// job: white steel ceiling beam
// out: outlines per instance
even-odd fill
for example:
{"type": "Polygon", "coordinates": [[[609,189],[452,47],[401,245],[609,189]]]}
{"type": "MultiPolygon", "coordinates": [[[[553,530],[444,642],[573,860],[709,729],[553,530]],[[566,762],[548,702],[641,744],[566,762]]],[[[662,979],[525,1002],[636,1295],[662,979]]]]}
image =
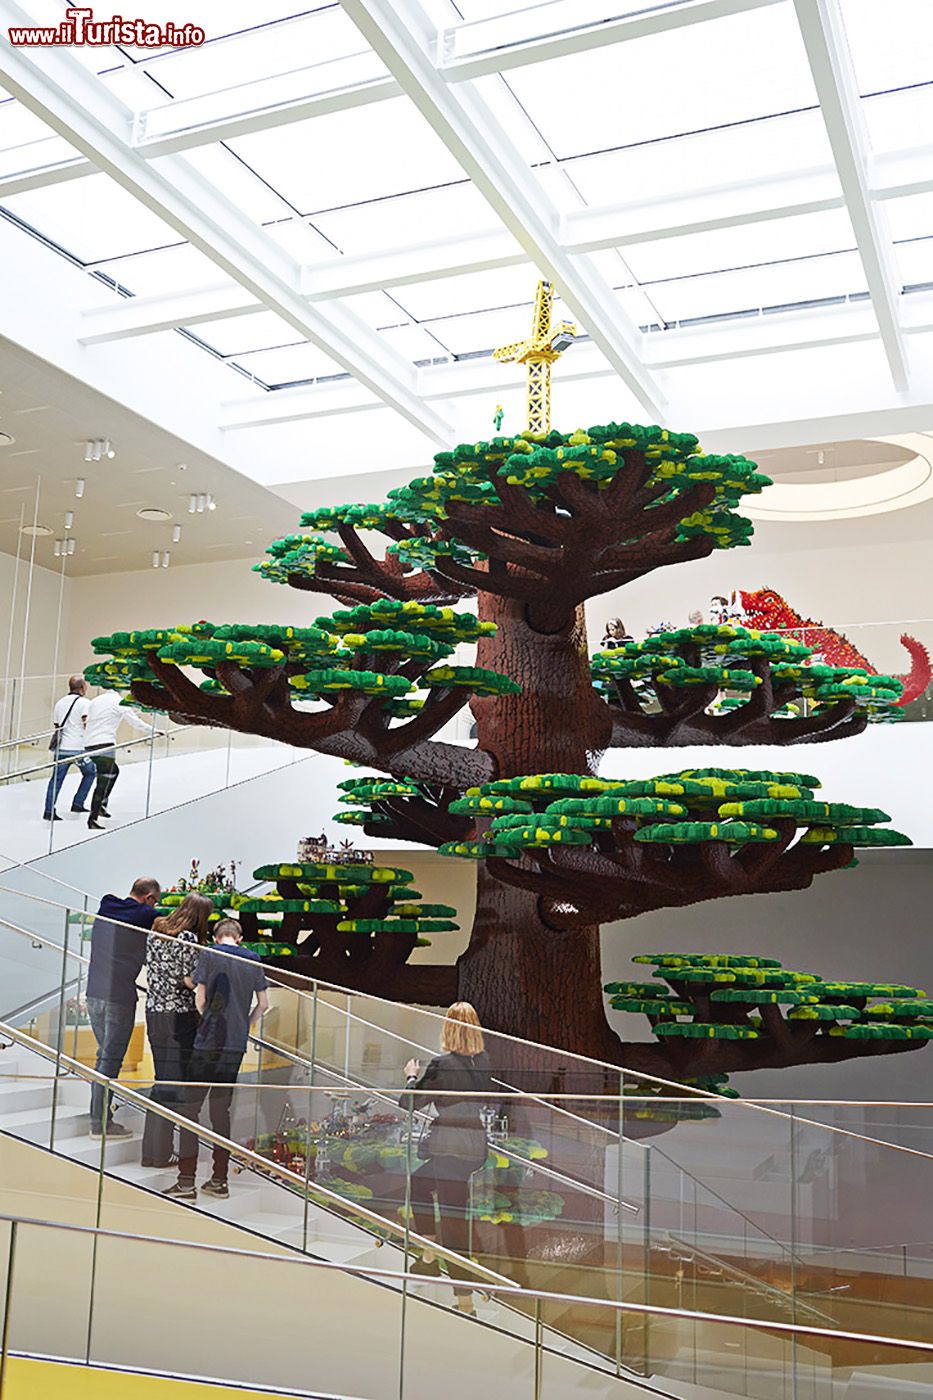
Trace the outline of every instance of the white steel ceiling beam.
{"type": "MultiPolygon", "coordinates": [[[[310,302],[328,301],[370,291],[387,290],[458,275],[527,264],[529,256],[506,230],[490,230],[484,233],[371,254],[350,255],[303,266],[300,281],[303,294],[310,302]]],[[[843,207],[841,196],[799,204],[777,205],[718,218],[644,226],[649,215],[657,213],[657,205],[628,205],[579,211],[562,220],[561,242],[567,252],[576,254],[648,242],[770,220],[782,219],[843,207]]],[[[77,333],[83,344],[103,343],[260,311],[265,307],[240,289],[219,286],[157,296],[133,298],[86,311],[77,333]]]]}
{"type": "MultiPolygon", "coordinates": [[[[299,265],[177,156],[164,157],[157,165],[148,163],[128,145],[130,114],[98,79],[62,48],[27,52],[5,44],[0,50],[0,85],[208,258],[252,296],[355,377],[378,398],[439,444],[450,443],[450,426],[416,394],[414,368],[393,351],[357,317],[338,304],[324,308],[309,305],[301,294],[299,265]]],[[[0,26],[20,25],[31,21],[11,0],[0,0],[0,26]]]]}
{"type": "MultiPolygon", "coordinates": [[[[809,311],[788,311],[728,322],[684,327],[651,334],[643,338],[649,368],[674,369],[693,365],[721,363],[788,352],[879,340],[878,326],[869,300],[809,311]]],[[[254,395],[227,404],[220,426],[226,430],[266,426],[365,410],[379,405],[348,380],[254,395]]],[[[419,372],[419,391],[428,400],[449,400],[521,388],[523,380],[520,366],[497,364],[488,358],[426,367],[419,372]]],[[[581,343],[561,363],[557,373],[561,384],[609,377],[613,373],[590,343],[581,343]]],[[[905,311],[905,333],[909,336],[926,336],[933,332],[933,293],[912,295],[905,311]]]]}
{"type": "Polygon", "coordinates": [[[858,89],[837,0],[793,0],[832,151],[866,277],[892,379],[899,392],[909,388],[909,365],[898,312],[899,288],[894,269],[892,247],[881,212],[871,196],[868,147],[858,89]]]}
{"type": "MultiPolygon", "coordinates": [[[[385,290],[470,272],[478,272],[525,264],[529,258],[506,231],[491,230],[485,234],[370,254],[351,255],[302,266],[298,279],[302,294],[311,305],[371,291],[385,290]]],[[[216,286],[176,294],[130,299],[86,311],[77,332],[80,343],[94,344],[263,311],[264,307],[240,288],[216,286]]]]}
{"type": "Polygon", "coordinates": [[[445,29],[440,34],[441,73],[449,83],[463,81],[653,35],[778,3],[784,0],[694,0],[690,4],[672,3],[615,19],[598,18],[590,24],[581,20],[579,0],[566,8],[566,22],[562,27],[553,3],[530,8],[484,21],[462,23],[445,29]],[[526,28],[539,24],[544,32],[535,36],[513,37],[518,24],[526,28]]]}
{"type": "Polygon", "coordinates": [[[205,105],[205,98],[176,100],[136,114],[133,147],[149,158],[180,152],[220,141],[228,141],[252,133],[292,124],[398,97],[401,90],[392,78],[375,78],[288,101],[260,101],[251,91],[251,83],[235,87],[224,94],[228,105],[224,115],[198,119],[197,108],[205,105]]]}
{"type": "Polygon", "coordinates": [[[437,34],[414,0],[409,0],[403,12],[393,0],[341,0],[344,9],[506,227],[543,275],[554,280],[565,303],[651,417],[664,417],[664,395],[639,358],[637,329],[625,318],[609,286],[584,257],[575,260],[560,244],[560,217],[526,165],[506,146],[499,128],[476,93],[467,85],[451,89],[438,71],[430,52],[437,34]]]}

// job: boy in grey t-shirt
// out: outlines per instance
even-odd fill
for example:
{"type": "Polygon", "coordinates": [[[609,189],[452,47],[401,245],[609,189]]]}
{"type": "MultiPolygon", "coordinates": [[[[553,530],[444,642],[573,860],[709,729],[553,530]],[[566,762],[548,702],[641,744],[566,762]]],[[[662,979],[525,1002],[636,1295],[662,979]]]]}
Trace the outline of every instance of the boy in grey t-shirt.
{"type": "MultiPolygon", "coordinates": [[[[214,946],[201,953],[194,975],[196,1005],[201,1017],[188,1069],[188,1077],[192,1082],[187,1095],[187,1115],[196,1121],[206,1096],[208,1100],[211,1128],[221,1137],[230,1138],[230,1112],[233,1092],[252,1025],[258,1021],[268,1007],[267,981],[259,956],[242,946],[242,931],[237,919],[222,919],[214,929],[214,946]]],[[[183,1128],[180,1133],[178,1181],[163,1194],[192,1201],[198,1196],[195,1182],[199,1143],[195,1133],[183,1128]]],[[[213,1148],[213,1176],[200,1189],[208,1195],[225,1198],[229,1195],[228,1184],[229,1151],[217,1144],[213,1148]]]]}

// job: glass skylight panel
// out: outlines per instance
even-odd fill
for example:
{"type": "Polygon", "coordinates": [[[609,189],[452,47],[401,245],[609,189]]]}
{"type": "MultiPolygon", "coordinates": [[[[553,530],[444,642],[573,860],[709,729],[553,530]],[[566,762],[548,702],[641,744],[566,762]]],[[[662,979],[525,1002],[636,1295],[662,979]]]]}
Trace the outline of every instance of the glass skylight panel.
{"type": "Polygon", "coordinates": [[[252,376],[271,387],[309,380],[319,377],[344,374],[342,367],[324,353],[309,343],[304,343],[235,356],[235,363],[252,376]]]}
{"type": "Polygon", "coordinates": [[[6,199],[5,207],[83,262],[114,258],[125,254],[180,242],[179,234],[102,172],[81,179],[36,189],[6,199]]]}
{"type": "Polygon", "coordinates": [[[365,324],[374,330],[409,322],[410,316],[404,308],[400,307],[396,298],[404,293],[403,289],[392,289],[391,293],[381,292],[368,292],[341,298],[342,305],[365,324]]]}
{"type": "Polygon", "coordinates": [[[299,264],[331,260],[338,255],[338,249],[307,220],[297,214],[267,225],[264,230],[265,236],[272,240],[299,264]]]}
{"type": "Polygon", "coordinates": [[[665,224],[664,202],[690,195],[717,195],[716,215],[726,212],[730,199],[737,209],[838,196],[840,188],[821,114],[815,110],[755,122],[742,126],[707,131],[586,157],[569,159],[563,164],[590,207],[633,202],[658,202],[654,222],[665,224]]]}
{"type": "Polygon", "coordinates": [[[666,278],[687,276],[852,249],[856,244],[848,214],[843,209],[826,212],[767,221],[626,246],[622,252],[636,279],[642,284],[666,278]]]}
{"type": "Polygon", "coordinates": [[[418,321],[507,306],[514,307],[515,340],[531,332],[531,309],[538,274],[529,268],[511,267],[450,277],[396,288],[392,295],[418,321]]]}
{"type": "MultiPolygon", "coordinates": [[[[458,0],[457,7],[465,22],[452,26],[448,18],[443,21],[452,58],[483,52],[535,38],[645,12],[645,0],[545,0],[541,3],[525,5],[512,0],[458,0]]],[[[669,9],[688,4],[691,0],[669,0],[659,8],[669,9]]]]}
{"type": "Polygon", "coordinates": [[[425,327],[456,355],[490,351],[494,348],[520,340],[529,334],[531,327],[531,301],[525,305],[471,313],[428,321],[425,327]]]}
{"type": "MultiPolygon", "coordinates": [[[[464,179],[461,167],[407,99],[400,98],[319,117],[280,129],[254,133],[230,142],[231,147],[298,210],[306,214],[464,179]]],[[[378,209],[370,215],[378,221],[378,209]]]]}
{"type": "Polygon", "coordinates": [[[858,294],[867,290],[864,272],[859,255],[853,252],[803,259],[799,261],[649,283],[643,289],[666,323],[782,307],[858,294]]]}
{"type": "Polygon", "coordinates": [[[929,236],[897,244],[894,249],[895,261],[901,287],[916,287],[933,283],[933,236],[929,236]]]}
{"type": "Polygon", "coordinates": [[[933,8],[928,0],[887,0],[883,5],[874,0],[841,0],[844,22],[859,91],[863,94],[928,82],[933,78],[931,59],[933,52],[933,8]]]}
{"type": "Polygon", "coordinates": [[[301,334],[287,322],[271,311],[261,311],[255,313],[195,324],[190,328],[193,334],[224,356],[237,357],[263,350],[286,347],[304,343],[301,334]]]}
{"type": "MultiPolygon", "coordinates": [[[[336,5],[275,24],[262,24],[263,10],[253,6],[252,28],[196,47],[174,50],[146,64],[172,97],[184,99],[228,89],[315,65],[325,66],[331,61],[368,51],[358,29],[336,5]]],[[[204,25],[209,36],[220,28],[216,22],[204,25]]],[[[321,89],[352,78],[322,83],[321,89]]],[[[369,50],[371,73],[373,63],[384,72],[369,50]]],[[[226,7],[214,4],[213,8],[222,15],[226,7]]],[[[320,90],[305,83],[304,92],[320,90]]],[[[284,86],[279,101],[290,95],[284,86]]]]}
{"type": "Polygon", "coordinates": [[[933,124],[933,84],[926,86],[862,99],[862,107],[872,149],[875,153],[898,151],[928,145],[933,124]]]}
{"type": "Polygon", "coordinates": [[[208,187],[216,190],[248,219],[257,225],[294,216],[290,206],[222,145],[211,145],[185,152],[184,159],[203,179],[208,187]]]}
{"type": "Polygon", "coordinates": [[[817,99],[792,4],[774,5],[600,49],[508,71],[507,81],[549,144],[562,157],[743,121],[816,105],[817,99]]]}
{"type": "Polygon", "coordinates": [[[211,260],[187,243],[94,264],[94,270],[114,280],[137,296],[157,296],[204,288],[231,287],[235,285],[211,260]]]}
{"type": "Polygon", "coordinates": [[[381,200],[377,203],[362,204],[313,215],[314,225],[344,253],[368,253],[496,231],[501,225],[488,204],[469,181],[461,179],[458,183],[381,200]]]}
{"type": "Polygon", "coordinates": [[[891,237],[896,240],[910,239],[933,235],[933,193],[925,193],[907,197],[883,201],[881,206],[891,237]]]}
{"type": "Polygon", "coordinates": [[[423,327],[410,323],[383,328],[379,332],[379,336],[390,348],[393,352],[412,362],[435,361],[442,362],[450,358],[449,352],[443,343],[423,327]]]}
{"type": "Polygon", "coordinates": [[[55,137],[52,129],[15,99],[7,98],[0,102],[0,151],[26,144],[32,144],[55,137]]]}
{"type": "MultiPolygon", "coordinates": [[[[189,23],[203,28],[209,45],[226,35],[255,29],[322,6],[295,0],[263,0],[262,11],[258,10],[254,0],[225,0],[222,6],[215,0],[188,0],[181,15],[177,0],[147,0],[143,12],[148,21],[162,25],[189,23]]],[[[95,18],[108,19],[115,13],[128,13],[125,0],[110,0],[94,7],[95,18]]],[[[136,62],[145,61],[157,53],[169,51],[133,46],[121,46],[136,62]]]]}
{"type": "Polygon", "coordinates": [[[13,98],[0,102],[0,176],[6,176],[82,158],[78,151],[13,98]]]}

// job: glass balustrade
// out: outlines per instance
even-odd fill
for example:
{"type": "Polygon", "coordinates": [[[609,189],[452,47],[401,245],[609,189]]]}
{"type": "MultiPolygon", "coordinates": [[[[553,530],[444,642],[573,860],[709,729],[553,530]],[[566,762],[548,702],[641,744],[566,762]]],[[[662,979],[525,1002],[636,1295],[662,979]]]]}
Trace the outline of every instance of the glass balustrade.
{"type": "MultiPolygon", "coordinates": [[[[585,1326],[574,1307],[539,1298],[538,1323],[585,1352],[595,1367],[644,1376],[687,1377],[664,1329],[646,1310],[636,1325],[611,1304],[684,1310],[759,1323],[930,1341],[933,1268],[928,1105],[735,1102],[652,1082],[613,1067],[494,1034],[485,1035],[491,1083],[475,1096],[488,1156],[462,1187],[437,1186],[437,1200],[425,1195],[420,1148],[444,1094],[406,1092],[406,1064],[428,1062],[440,1044],[443,1016],[300,979],[270,969],[270,1006],[255,1030],[229,1103],[230,1196],[218,1201],[198,1195],[195,1204],[304,1252],[345,1261],[376,1249],[394,1271],[417,1268],[421,1287],[453,1309],[488,1283],[588,1300],[585,1326]]],[[[161,1192],[174,1176],[140,1166],[146,1112],[169,1117],[172,1136],[190,1119],[192,1085],[159,1086],[159,1104],[149,1106],[152,1072],[140,1014],[114,1095],[131,1138],[88,1138],[88,1084],[97,1048],[83,1002],[89,912],[23,891],[0,891],[0,1021],[26,1041],[3,1054],[25,1054],[50,1088],[44,1098],[19,1085],[5,1114],[0,1084],[0,1128],[125,1182],[161,1192]]],[[[525,1298],[496,1304],[496,1325],[522,1336],[532,1316],[525,1298]]],[[[199,1180],[210,1174],[210,1103],[201,1111],[199,1180]]]]}
{"type": "Polygon", "coordinates": [[[511,1333],[479,1315],[467,1323],[438,1301],[442,1287],[409,1270],[392,1274],[381,1261],[336,1263],[274,1245],[256,1248],[221,1230],[184,1240],[161,1233],[177,1219],[153,1212],[133,1231],[91,1220],[54,1221],[6,1210],[0,1216],[0,1280],[4,1296],[0,1337],[0,1394],[28,1394],[17,1385],[26,1372],[41,1385],[35,1364],[19,1358],[40,1356],[88,1367],[124,1368],[232,1384],[253,1384],[307,1397],[355,1397],[364,1400],[426,1400],[440,1389],[454,1400],[466,1400],[481,1385],[503,1400],[563,1400],[569,1396],[604,1397],[741,1395],[760,1400],[832,1400],[848,1384],[864,1395],[922,1396],[933,1378],[933,1344],[788,1323],[719,1318],[692,1307],[678,1308],[525,1290],[488,1282],[485,1308],[525,1308],[522,1325],[511,1333]],[[620,1332],[631,1352],[652,1350],[667,1368],[646,1381],[626,1370],[594,1365],[594,1351],[550,1326],[548,1314],[595,1342],[620,1332]]]}

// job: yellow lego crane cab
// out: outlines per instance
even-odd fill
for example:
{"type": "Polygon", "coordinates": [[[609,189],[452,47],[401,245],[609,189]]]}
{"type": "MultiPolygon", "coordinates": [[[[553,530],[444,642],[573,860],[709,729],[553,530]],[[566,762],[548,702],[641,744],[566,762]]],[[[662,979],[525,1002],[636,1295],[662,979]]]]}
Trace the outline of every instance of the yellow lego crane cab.
{"type": "Polygon", "coordinates": [[[500,362],[518,362],[527,366],[527,396],[528,430],[534,434],[547,434],[550,429],[550,392],[551,366],[570,345],[577,334],[576,326],[568,321],[552,325],[552,313],[554,286],[550,281],[544,280],[538,282],[534,305],[532,334],[529,339],[493,350],[494,359],[500,362]]]}

